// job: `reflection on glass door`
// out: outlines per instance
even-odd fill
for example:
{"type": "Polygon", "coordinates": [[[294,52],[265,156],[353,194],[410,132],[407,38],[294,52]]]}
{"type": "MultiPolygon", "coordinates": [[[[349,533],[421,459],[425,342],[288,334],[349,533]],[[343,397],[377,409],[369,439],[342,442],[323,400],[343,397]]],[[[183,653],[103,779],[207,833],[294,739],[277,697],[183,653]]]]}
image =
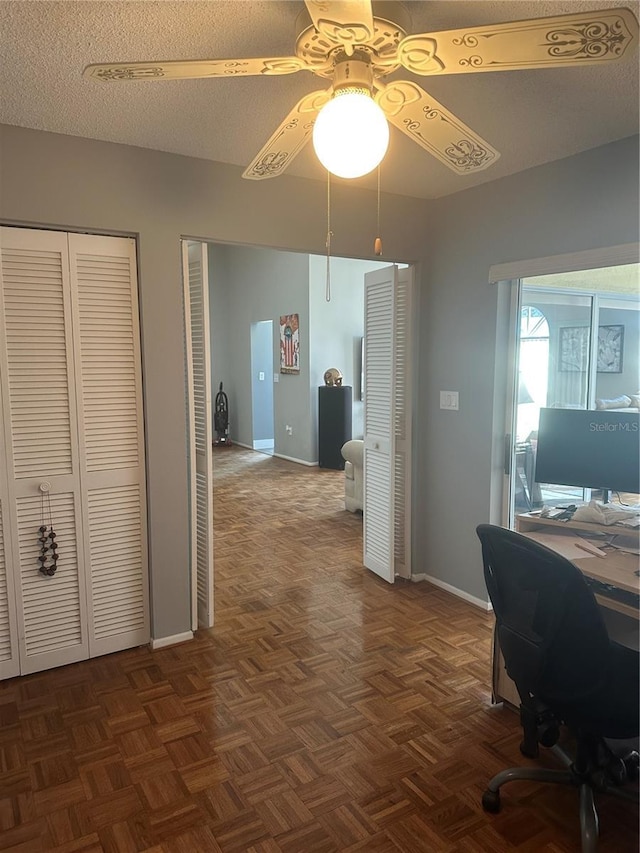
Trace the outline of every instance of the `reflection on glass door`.
{"type": "Polygon", "coordinates": [[[638,410],[640,378],[640,301],[637,288],[638,266],[630,265],[624,268],[612,268],[609,277],[606,269],[527,279],[520,283],[520,315],[516,338],[516,379],[514,393],[509,510],[509,525],[513,526],[515,514],[547,506],[567,505],[599,497],[597,492],[570,485],[536,482],[535,470],[537,435],[540,408],[638,410]]]}

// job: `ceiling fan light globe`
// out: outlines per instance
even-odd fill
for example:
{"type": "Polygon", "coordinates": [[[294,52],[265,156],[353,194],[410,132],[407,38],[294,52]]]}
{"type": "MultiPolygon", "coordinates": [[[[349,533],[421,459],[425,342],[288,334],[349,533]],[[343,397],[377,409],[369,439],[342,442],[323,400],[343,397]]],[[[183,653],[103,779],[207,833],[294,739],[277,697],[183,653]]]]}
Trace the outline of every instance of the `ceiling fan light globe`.
{"type": "Polygon", "coordinates": [[[356,178],[367,174],[379,165],[387,150],[389,138],[389,127],[384,113],[371,97],[361,92],[338,92],[322,109],[316,119],[313,130],[313,146],[320,162],[330,173],[343,178],[356,178]]]}

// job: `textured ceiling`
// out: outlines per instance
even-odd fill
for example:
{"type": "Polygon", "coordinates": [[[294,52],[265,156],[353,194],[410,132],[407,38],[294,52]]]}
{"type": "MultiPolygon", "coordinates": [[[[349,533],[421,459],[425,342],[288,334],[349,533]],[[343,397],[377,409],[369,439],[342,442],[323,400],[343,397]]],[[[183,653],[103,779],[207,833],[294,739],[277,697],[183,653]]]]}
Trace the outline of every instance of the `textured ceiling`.
{"type": "MultiPolygon", "coordinates": [[[[263,57],[293,54],[297,18],[305,5],[296,1],[176,2],[31,2],[0,0],[0,122],[15,125],[133,145],[243,166],[248,164],[290,109],[304,94],[325,85],[307,71],[287,76],[104,84],[84,79],[80,73],[88,63],[143,60],[263,57]]],[[[499,161],[487,170],[470,176],[457,176],[392,127],[390,147],[382,169],[382,190],[424,198],[438,197],[638,133],[638,49],[622,60],[598,66],[419,78],[400,70],[391,79],[412,78],[502,153],[499,161]]],[[[429,0],[408,3],[412,32],[416,33],[626,5],[638,17],[640,3],[527,0],[488,2],[481,0],[429,0]]],[[[325,177],[309,143],[286,173],[321,180],[325,177]]],[[[355,182],[373,188],[376,177],[368,176],[355,182]]]]}

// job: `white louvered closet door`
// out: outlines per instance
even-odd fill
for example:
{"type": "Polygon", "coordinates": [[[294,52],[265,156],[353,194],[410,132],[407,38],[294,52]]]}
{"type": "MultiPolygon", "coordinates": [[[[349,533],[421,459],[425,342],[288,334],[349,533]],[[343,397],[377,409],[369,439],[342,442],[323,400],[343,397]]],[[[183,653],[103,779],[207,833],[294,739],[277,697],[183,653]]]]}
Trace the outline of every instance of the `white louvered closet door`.
{"type": "Polygon", "coordinates": [[[192,616],[192,628],[207,628],[213,626],[214,614],[213,589],[213,482],[212,459],[213,447],[208,275],[207,244],[183,241],[183,275],[187,354],[187,389],[189,432],[192,616]]]}
{"type": "Polygon", "coordinates": [[[0,383],[0,459],[4,461],[0,467],[0,679],[16,676],[20,671],[13,572],[9,570],[8,557],[12,554],[9,539],[8,509],[9,505],[6,460],[6,447],[4,439],[3,411],[2,383],[0,383]]]}
{"type": "Polygon", "coordinates": [[[78,544],[82,539],[79,462],[67,235],[63,233],[7,228],[1,230],[0,357],[4,428],[7,457],[7,507],[3,507],[3,529],[10,532],[11,552],[7,553],[5,537],[5,563],[13,578],[21,673],[25,674],[87,658],[88,644],[85,573],[79,569],[78,544]],[[49,577],[39,572],[39,525],[49,523],[49,502],[57,538],[59,559],[55,576],[49,577]],[[40,486],[48,490],[46,500],[40,486]]]}
{"type": "Polygon", "coordinates": [[[146,511],[135,249],[133,240],[4,227],[0,233],[1,258],[0,323],[0,396],[7,464],[0,481],[0,676],[5,674],[2,659],[7,629],[2,619],[4,595],[9,613],[9,638],[13,611],[18,633],[20,674],[30,673],[149,641],[146,511]],[[48,577],[39,572],[39,526],[53,522],[59,554],[55,575],[48,577]]]}
{"type": "Polygon", "coordinates": [[[364,565],[390,583],[394,581],[395,574],[393,565],[394,543],[394,495],[393,482],[395,445],[393,425],[394,375],[394,314],[396,267],[390,267],[365,274],[365,297],[364,354],[365,372],[364,426],[364,497],[363,530],[364,565]]]}
{"type": "Polygon", "coordinates": [[[413,300],[413,266],[397,269],[394,321],[394,422],[393,426],[395,439],[394,470],[394,569],[396,577],[411,578],[411,495],[412,393],[413,380],[412,371],[412,355],[414,315],[413,300]]]}
{"type": "Polygon", "coordinates": [[[81,466],[82,506],[85,535],[82,545],[83,565],[87,567],[87,590],[90,657],[149,642],[149,607],[144,446],[140,350],[135,243],[133,239],[80,234],[69,234],[69,252],[78,392],[79,444],[81,466]]]}
{"type": "Polygon", "coordinates": [[[390,267],[365,274],[364,386],[364,522],[363,531],[364,565],[388,582],[394,582],[395,576],[410,577],[410,471],[411,429],[410,382],[412,268],[390,267]]]}

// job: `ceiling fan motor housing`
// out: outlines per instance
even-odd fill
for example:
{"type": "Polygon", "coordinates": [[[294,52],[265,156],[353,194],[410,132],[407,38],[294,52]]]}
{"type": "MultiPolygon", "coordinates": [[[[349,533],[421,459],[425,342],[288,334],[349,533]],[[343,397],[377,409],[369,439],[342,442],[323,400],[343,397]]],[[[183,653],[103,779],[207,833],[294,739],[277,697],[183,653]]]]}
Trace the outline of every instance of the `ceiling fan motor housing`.
{"type": "Polygon", "coordinates": [[[350,91],[361,91],[369,96],[372,92],[374,75],[370,57],[366,52],[355,50],[351,57],[342,52],[336,56],[334,65],[333,88],[336,94],[346,89],[350,91]]]}
{"type": "MultiPolygon", "coordinates": [[[[373,19],[374,35],[368,42],[350,45],[350,53],[366,53],[372,65],[372,71],[375,76],[386,76],[401,67],[397,54],[398,46],[409,30],[409,16],[402,2],[376,2],[376,14],[373,19]]],[[[343,44],[333,35],[325,30],[321,32],[308,24],[308,12],[304,8],[300,14],[296,28],[297,35],[295,54],[303,61],[312,72],[321,77],[333,78],[337,57],[349,58],[343,44]]]]}

